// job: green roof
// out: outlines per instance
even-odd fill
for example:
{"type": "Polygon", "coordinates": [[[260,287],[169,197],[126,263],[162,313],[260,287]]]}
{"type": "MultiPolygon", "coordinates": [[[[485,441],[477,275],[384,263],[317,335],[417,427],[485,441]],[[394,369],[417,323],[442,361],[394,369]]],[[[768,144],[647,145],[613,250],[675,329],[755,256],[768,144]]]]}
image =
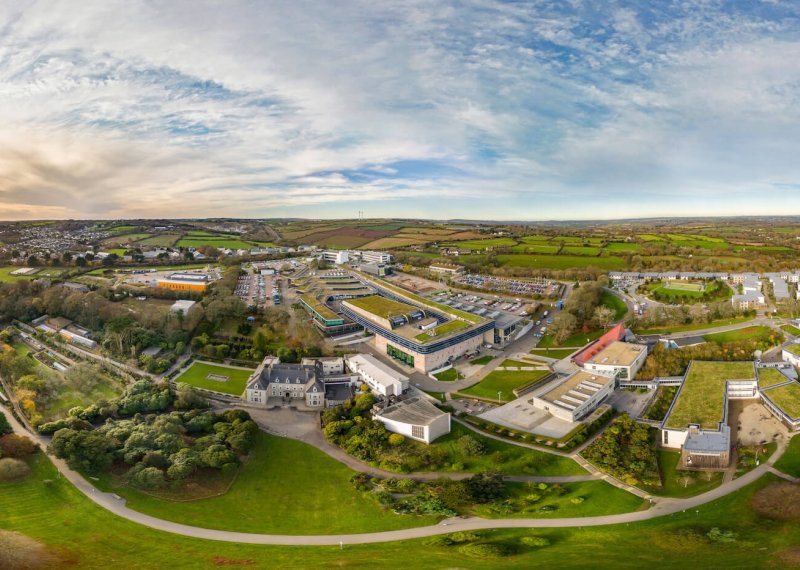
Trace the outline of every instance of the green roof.
{"type": "Polygon", "coordinates": [[[698,424],[703,429],[716,429],[724,416],[724,406],[727,380],[746,380],[755,378],[754,362],[710,362],[695,361],[691,362],[684,381],[665,423],[665,428],[684,429],[690,424],[698,424]]]}
{"type": "Polygon", "coordinates": [[[759,388],[764,388],[789,381],[790,379],[774,368],[760,368],[758,371],[758,384],[759,388]]]}
{"type": "Polygon", "coordinates": [[[800,356],[800,344],[792,344],[787,346],[782,350],[785,350],[795,355],[800,356]]]}
{"type": "Polygon", "coordinates": [[[377,295],[372,295],[353,299],[349,299],[347,303],[382,318],[387,318],[391,316],[405,315],[418,310],[418,308],[407,304],[402,303],[377,295]]]}
{"type": "Polygon", "coordinates": [[[304,293],[300,298],[307,306],[324,320],[329,321],[336,321],[343,322],[342,317],[338,315],[332,310],[313,296],[304,293]]]}
{"type": "Polygon", "coordinates": [[[468,327],[468,324],[460,320],[452,320],[435,327],[435,335],[430,334],[431,331],[424,332],[415,336],[415,340],[425,341],[433,338],[437,338],[448,333],[468,327]]]}
{"type": "Polygon", "coordinates": [[[793,419],[800,419],[800,384],[793,382],[791,384],[787,384],[765,391],[764,394],[787,415],[793,419]]]}

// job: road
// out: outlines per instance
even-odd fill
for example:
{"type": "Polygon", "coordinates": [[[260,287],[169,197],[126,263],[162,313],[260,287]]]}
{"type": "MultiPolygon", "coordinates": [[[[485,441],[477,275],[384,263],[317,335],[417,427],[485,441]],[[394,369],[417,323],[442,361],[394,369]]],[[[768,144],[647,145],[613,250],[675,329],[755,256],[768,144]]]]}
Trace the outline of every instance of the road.
{"type": "MultiPolygon", "coordinates": [[[[53,463],[60,473],[82,493],[97,505],[118,516],[153,529],[188,537],[227,542],[267,545],[327,546],[377,543],[422,538],[459,531],[505,528],[562,528],[598,526],[633,523],[649,520],[693,509],[741,489],[772,470],[772,464],[782,453],[786,446],[777,451],[768,461],[750,472],[713,490],[689,499],[665,499],[647,510],[614,515],[574,518],[548,519],[510,519],[452,518],[435,525],[393,531],[357,534],[311,535],[292,535],[256,534],[201,528],[163,520],[139,512],[125,506],[124,502],[113,494],[101,492],[57,458],[51,457],[53,463]]],[[[8,418],[10,413],[3,405],[0,409],[8,418]]],[[[23,427],[11,417],[16,428],[23,427]]],[[[38,440],[34,434],[28,434],[38,440]]]]}

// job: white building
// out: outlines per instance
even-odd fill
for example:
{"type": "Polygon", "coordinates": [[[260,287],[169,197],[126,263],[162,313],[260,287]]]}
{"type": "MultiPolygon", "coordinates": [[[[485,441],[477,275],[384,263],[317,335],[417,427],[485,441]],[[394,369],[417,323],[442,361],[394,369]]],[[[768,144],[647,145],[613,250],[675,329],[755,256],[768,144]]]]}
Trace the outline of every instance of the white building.
{"type": "Polygon", "coordinates": [[[303,358],[301,361],[301,365],[306,366],[315,366],[318,362],[321,366],[322,372],[325,376],[337,374],[345,374],[344,363],[344,357],[318,357],[312,358],[303,358]]]}
{"type": "Polygon", "coordinates": [[[349,252],[345,250],[328,250],[321,253],[322,260],[327,262],[336,264],[338,265],[347,263],[349,260],[349,252]]]}
{"type": "Polygon", "coordinates": [[[408,389],[409,383],[409,378],[383,363],[371,355],[365,354],[359,354],[346,357],[348,369],[352,372],[358,374],[363,381],[368,385],[373,392],[383,396],[398,396],[408,389]]]}
{"type": "Polygon", "coordinates": [[[629,381],[634,379],[637,373],[644,363],[647,356],[647,346],[618,341],[614,341],[594,355],[584,361],[583,367],[587,372],[612,377],[617,377],[623,381],[629,381]]]}
{"type": "Polygon", "coordinates": [[[170,312],[175,313],[181,312],[185,315],[188,315],[189,310],[195,305],[196,301],[186,300],[177,300],[170,308],[170,312]]]}
{"type": "Polygon", "coordinates": [[[374,419],[384,424],[388,431],[401,434],[415,440],[430,443],[439,437],[448,434],[451,428],[451,418],[449,413],[441,411],[424,397],[418,396],[397,403],[380,410],[374,410],[374,419]]]}
{"type": "Polygon", "coordinates": [[[383,252],[375,251],[360,251],[360,257],[362,261],[366,263],[381,264],[387,264],[391,262],[392,258],[391,254],[383,252]]]}
{"type": "Polygon", "coordinates": [[[800,368],[800,344],[794,344],[788,346],[782,350],[782,360],[791,364],[792,366],[800,368]]]}
{"type": "Polygon", "coordinates": [[[595,410],[607,396],[613,392],[615,384],[614,378],[602,375],[589,373],[585,371],[579,371],[565,378],[555,386],[534,397],[533,406],[548,412],[555,417],[570,422],[575,422],[595,410]]]}
{"type": "Polygon", "coordinates": [[[765,304],[765,296],[759,291],[748,290],[742,294],[736,294],[731,297],[731,301],[734,307],[741,309],[751,309],[765,304]]]}
{"type": "Polygon", "coordinates": [[[447,274],[453,274],[464,273],[465,270],[463,266],[452,264],[437,263],[433,263],[429,266],[429,270],[433,272],[447,274]]]}

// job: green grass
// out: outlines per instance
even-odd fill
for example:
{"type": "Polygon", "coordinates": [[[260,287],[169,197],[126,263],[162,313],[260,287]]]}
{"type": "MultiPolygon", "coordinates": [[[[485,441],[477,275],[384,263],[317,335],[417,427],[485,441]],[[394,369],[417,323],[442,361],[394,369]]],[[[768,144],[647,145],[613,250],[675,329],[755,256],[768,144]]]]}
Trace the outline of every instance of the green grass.
{"type": "Polygon", "coordinates": [[[785,350],[795,355],[800,355],[800,344],[791,344],[787,346],[782,349],[785,350]]]}
{"type": "Polygon", "coordinates": [[[351,305],[384,319],[393,316],[405,315],[418,309],[414,306],[398,302],[388,298],[377,295],[371,295],[371,296],[349,299],[346,302],[351,305]]]}
{"type": "Polygon", "coordinates": [[[617,256],[601,257],[558,255],[532,255],[520,254],[516,255],[502,254],[495,257],[501,266],[508,267],[540,268],[555,269],[568,269],[594,267],[607,270],[621,270],[627,267],[626,259],[617,256]]]}
{"type": "Polygon", "coordinates": [[[795,435],[789,442],[788,447],[780,458],[775,462],[774,467],[779,470],[795,477],[800,477],[800,437],[795,435]]]}
{"type": "Polygon", "coordinates": [[[141,245],[161,247],[173,247],[180,236],[176,234],[157,234],[150,237],[138,241],[136,245],[141,245]]]}
{"type": "Polygon", "coordinates": [[[203,246],[211,246],[220,249],[228,248],[231,249],[249,249],[255,246],[253,243],[234,238],[228,236],[220,237],[207,237],[185,238],[180,239],[175,245],[177,247],[193,247],[197,248],[203,246]]]}
{"type": "Polygon", "coordinates": [[[183,382],[201,388],[233,395],[241,395],[244,391],[246,383],[253,371],[200,362],[194,362],[191,366],[174,379],[177,382],[183,382]],[[206,378],[210,374],[228,376],[228,380],[224,382],[206,378]]]}
{"type": "Polygon", "coordinates": [[[796,382],[773,388],[764,392],[772,402],[780,408],[793,419],[800,419],[800,384],[796,382]]]}
{"type": "Polygon", "coordinates": [[[627,306],[624,301],[615,295],[607,291],[603,291],[600,298],[600,303],[605,306],[614,311],[614,320],[617,321],[623,318],[627,312],[627,306]]]}
{"type": "Polygon", "coordinates": [[[500,365],[500,367],[528,367],[537,366],[536,363],[521,361],[520,360],[506,359],[500,365]]]}
{"type": "Polygon", "coordinates": [[[755,339],[769,334],[773,331],[770,327],[762,326],[753,326],[751,327],[746,327],[729,331],[704,335],[703,339],[709,342],[713,342],[721,344],[755,339]]]}
{"type": "Polygon", "coordinates": [[[457,319],[453,319],[435,328],[436,335],[433,335],[428,332],[421,333],[415,336],[415,339],[424,341],[442,336],[469,326],[469,324],[457,319]]]}
{"type": "Polygon", "coordinates": [[[627,243],[613,242],[608,244],[605,248],[607,251],[617,253],[639,252],[641,249],[641,245],[636,243],[627,243]]]}
{"type": "Polygon", "coordinates": [[[727,380],[742,380],[754,378],[754,367],[752,362],[710,362],[694,361],[691,365],[685,381],[677,396],[677,400],[667,420],[666,427],[675,428],[685,428],[691,423],[696,423],[705,429],[716,429],[723,416],[723,404],[727,380]]]}
{"type": "Polygon", "coordinates": [[[780,327],[781,329],[790,334],[793,336],[800,336],[800,328],[798,328],[792,325],[788,324],[787,324],[780,327]]]}
{"type": "Polygon", "coordinates": [[[637,237],[643,241],[648,242],[663,242],[664,238],[660,236],[651,234],[638,234],[638,236],[637,237]]]}
{"type": "Polygon", "coordinates": [[[644,329],[636,329],[635,333],[640,335],[661,334],[666,334],[680,332],[688,332],[696,330],[704,330],[729,325],[743,323],[752,320],[752,317],[744,316],[729,319],[725,319],[713,321],[706,323],[696,323],[681,325],[674,325],[644,329]]]}
{"type": "Polygon", "coordinates": [[[455,381],[459,379],[461,375],[459,373],[457,369],[453,368],[448,369],[433,375],[437,378],[437,380],[446,382],[455,381]]]}
{"type": "Polygon", "coordinates": [[[583,256],[596,256],[600,254],[602,248],[596,247],[574,246],[565,245],[562,249],[562,252],[567,254],[583,256]]]}
{"type": "Polygon", "coordinates": [[[538,243],[532,244],[527,242],[513,247],[512,250],[515,253],[526,253],[530,254],[534,253],[551,254],[557,254],[561,249],[561,245],[550,245],[538,243]]]}
{"type": "MultiPolygon", "coordinates": [[[[569,458],[527,448],[486,437],[456,422],[451,423],[451,433],[439,438],[432,445],[446,450],[448,454],[448,464],[461,466],[455,471],[472,472],[480,472],[490,470],[496,470],[508,475],[528,475],[551,476],[585,475],[586,471],[573,460],[569,458]],[[464,456],[457,441],[466,434],[482,443],[486,451],[483,455],[464,456]]],[[[417,445],[423,446],[426,444],[418,443],[417,445]]],[[[443,469],[449,471],[454,469],[443,469]]]]}
{"type": "Polygon", "coordinates": [[[490,362],[494,359],[494,357],[490,355],[485,355],[474,359],[470,361],[470,364],[477,365],[484,365],[490,362]]]}
{"type": "Polygon", "coordinates": [[[509,497],[503,502],[512,504],[517,510],[512,513],[507,513],[491,504],[476,506],[472,514],[486,518],[565,518],[609,515],[644,510],[650,504],[641,498],[602,481],[587,481],[589,482],[568,483],[559,485],[565,494],[547,493],[547,489],[541,491],[535,484],[508,483],[509,497]],[[534,502],[525,499],[533,494],[542,495],[541,499],[534,502]],[[548,511],[540,512],[541,507],[547,507],[548,511]],[[583,502],[573,502],[574,498],[583,502]]]}
{"type": "Polygon", "coordinates": [[[594,331],[576,333],[569,337],[561,344],[556,344],[553,336],[548,334],[543,336],[535,348],[571,347],[581,347],[603,335],[604,330],[596,330],[594,331]]]}
{"type": "Polygon", "coordinates": [[[125,498],[129,507],[152,516],[195,526],[243,532],[298,534],[369,532],[412,527],[435,523],[436,517],[410,517],[382,511],[378,505],[364,497],[348,480],[355,472],[308,444],[259,432],[250,456],[228,492],[220,496],[200,500],[176,502],[156,498],[128,487],[111,486],[109,475],[102,477],[97,487],[114,492],[125,498]]]}
{"type": "Polygon", "coordinates": [[[758,384],[759,388],[764,388],[789,381],[789,378],[782,374],[781,372],[774,368],[760,368],[758,371],[758,384]]]}
{"type": "MultiPolygon", "coordinates": [[[[264,546],[195,539],[153,530],[112,515],[86,498],[60,477],[44,455],[40,454],[32,460],[33,473],[22,481],[0,484],[0,528],[23,533],[42,542],[63,559],[62,566],[98,569],[125,568],[132,570],[162,568],[168,559],[170,569],[215,569],[223,565],[242,565],[251,568],[279,568],[336,567],[428,570],[457,567],[475,569],[556,567],[567,570],[582,570],[587,567],[587,559],[600,560],[608,568],[638,570],[646,563],[662,570],[705,570],[709,568],[790,568],[780,554],[797,546],[800,536],[796,522],[783,523],[759,518],[749,506],[754,493],[777,480],[769,474],[738,492],[688,512],[627,525],[562,529],[516,529],[488,531],[482,541],[518,545],[522,536],[541,536],[550,540],[551,546],[540,548],[517,547],[517,554],[504,559],[475,559],[460,553],[457,547],[429,546],[424,539],[374,544],[319,547],[264,546]],[[702,537],[712,526],[735,531],[739,537],[736,543],[712,545],[702,537]],[[713,547],[713,564],[709,564],[709,552],[713,547]]],[[[268,487],[256,500],[252,512],[265,499],[270,500],[268,487]]]]}
{"type": "Polygon", "coordinates": [[[23,279],[31,279],[39,277],[38,272],[28,275],[11,275],[11,272],[22,268],[18,266],[11,266],[9,267],[0,267],[0,282],[9,283],[17,281],[23,279]]]}
{"type": "Polygon", "coordinates": [[[663,485],[659,487],[643,486],[644,490],[655,495],[666,497],[679,498],[691,497],[711,490],[722,484],[723,472],[713,472],[708,481],[702,473],[677,470],[681,452],[674,451],[658,450],[658,459],[663,485]],[[683,475],[687,475],[692,479],[680,480],[683,475]]]}
{"type": "Polygon", "coordinates": [[[560,349],[556,348],[548,349],[540,349],[536,348],[532,350],[529,353],[535,356],[542,356],[550,358],[560,359],[565,358],[575,352],[575,349],[560,349]]]}
{"type": "Polygon", "coordinates": [[[518,243],[510,238],[501,237],[503,238],[493,238],[477,240],[455,241],[457,242],[443,243],[439,245],[449,247],[454,247],[473,250],[482,250],[488,247],[509,247],[514,246],[518,243]]]}
{"type": "Polygon", "coordinates": [[[498,400],[498,391],[502,392],[499,398],[503,401],[510,401],[514,399],[513,389],[524,385],[548,375],[550,371],[544,370],[522,371],[506,371],[496,370],[491,372],[482,380],[477,384],[469,388],[459,391],[463,394],[471,395],[482,398],[498,400]]]}
{"type": "Polygon", "coordinates": [[[105,376],[104,380],[88,392],[78,390],[64,380],[58,384],[55,397],[46,404],[40,411],[45,419],[49,421],[66,416],[70,409],[77,406],[85,406],[103,400],[110,400],[120,395],[123,389],[118,383],[105,376]]]}

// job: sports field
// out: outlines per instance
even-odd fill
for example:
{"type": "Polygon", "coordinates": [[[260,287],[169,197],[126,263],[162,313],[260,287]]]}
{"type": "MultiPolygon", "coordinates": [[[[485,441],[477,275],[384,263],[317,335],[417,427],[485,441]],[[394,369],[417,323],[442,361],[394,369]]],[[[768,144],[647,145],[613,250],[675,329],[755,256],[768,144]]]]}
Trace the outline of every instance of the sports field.
{"type": "Polygon", "coordinates": [[[203,389],[235,395],[241,395],[244,391],[246,383],[253,371],[249,369],[235,368],[217,364],[197,361],[175,378],[175,382],[183,382],[203,389]]]}
{"type": "Polygon", "coordinates": [[[705,284],[700,282],[669,280],[663,283],[662,288],[681,291],[702,292],[705,288],[705,284]]]}

